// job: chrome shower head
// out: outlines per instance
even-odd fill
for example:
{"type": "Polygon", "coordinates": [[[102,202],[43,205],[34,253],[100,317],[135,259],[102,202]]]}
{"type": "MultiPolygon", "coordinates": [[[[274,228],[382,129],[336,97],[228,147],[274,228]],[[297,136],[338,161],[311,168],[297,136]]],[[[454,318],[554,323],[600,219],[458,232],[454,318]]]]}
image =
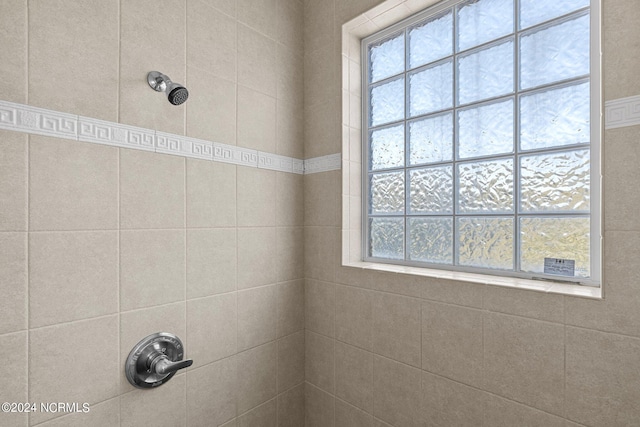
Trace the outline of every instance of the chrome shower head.
{"type": "Polygon", "coordinates": [[[150,87],[156,91],[161,92],[165,92],[171,105],[179,105],[187,101],[189,94],[187,89],[182,85],[172,82],[168,76],[156,71],[153,71],[149,73],[148,72],[147,81],[150,87]]]}

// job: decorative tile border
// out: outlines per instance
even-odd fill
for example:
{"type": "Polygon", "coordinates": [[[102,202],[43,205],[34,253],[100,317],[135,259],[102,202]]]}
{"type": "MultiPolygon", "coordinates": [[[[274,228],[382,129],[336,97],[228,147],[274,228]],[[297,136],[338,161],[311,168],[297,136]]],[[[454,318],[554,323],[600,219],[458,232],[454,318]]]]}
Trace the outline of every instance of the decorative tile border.
{"type": "Polygon", "coordinates": [[[78,140],[84,142],[90,142],[119,147],[136,149],[148,151],[155,151],[155,137],[154,132],[146,129],[104,121],[86,117],[78,116],[78,140]]]}
{"type": "Polygon", "coordinates": [[[0,129],[8,130],[113,146],[227,163],[297,174],[305,174],[305,164],[303,160],[250,149],[142,128],[44,109],[0,100],[0,129]]]}
{"type": "Polygon", "coordinates": [[[605,102],[605,129],[619,128],[629,126],[640,125],[640,95],[605,102]]]}
{"type": "Polygon", "coordinates": [[[308,159],[304,161],[305,174],[317,173],[321,172],[337,170],[341,170],[342,161],[342,157],[341,153],[334,154],[308,159]]]}
{"type": "Polygon", "coordinates": [[[78,136],[77,128],[78,126],[78,116],[14,103],[0,101],[0,129],[5,129],[61,138],[77,140],[78,136]]]}

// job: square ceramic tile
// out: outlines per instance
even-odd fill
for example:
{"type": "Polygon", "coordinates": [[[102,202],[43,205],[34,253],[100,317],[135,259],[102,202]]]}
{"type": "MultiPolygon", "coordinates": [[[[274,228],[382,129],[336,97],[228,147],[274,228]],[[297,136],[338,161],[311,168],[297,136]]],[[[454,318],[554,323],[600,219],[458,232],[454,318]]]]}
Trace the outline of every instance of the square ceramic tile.
{"type": "Polygon", "coordinates": [[[304,198],[304,177],[295,174],[285,173],[276,173],[276,225],[281,226],[304,226],[304,198]]]}
{"type": "Polygon", "coordinates": [[[276,45],[275,41],[249,27],[239,23],[238,28],[238,84],[245,86],[271,96],[276,96],[276,45]]]}
{"type": "Polygon", "coordinates": [[[308,279],[305,282],[305,329],[316,332],[330,337],[334,337],[335,323],[335,284],[308,279]]]}
{"type": "Polygon", "coordinates": [[[163,425],[184,426],[186,418],[186,375],[177,375],[167,382],[161,387],[150,392],[149,390],[139,389],[120,396],[121,416],[121,426],[133,427],[143,425],[149,423],[152,425],[163,425]]]}
{"type": "Polygon", "coordinates": [[[287,282],[277,284],[277,312],[276,329],[277,337],[279,338],[304,329],[305,324],[305,297],[304,280],[298,280],[296,281],[287,282]]]}
{"type": "Polygon", "coordinates": [[[186,166],[186,199],[187,227],[204,227],[208,228],[234,226],[236,225],[236,166],[222,163],[199,160],[187,159],[186,166]]]}
{"type": "Polygon", "coordinates": [[[422,306],[422,369],[473,386],[482,387],[483,353],[483,320],[482,311],[444,304],[425,302],[422,306]]]}
{"type": "Polygon", "coordinates": [[[278,411],[278,427],[297,427],[305,424],[305,383],[303,383],[283,393],[279,394],[277,399],[278,411]]]}
{"type": "Polygon", "coordinates": [[[335,398],[331,395],[307,382],[305,389],[305,427],[334,427],[335,398]]]}
{"type": "Polygon", "coordinates": [[[3,59],[0,63],[0,73],[3,77],[3,99],[8,101],[26,103],[27,87],[27,47],[28,33],[27,29],[28,25],[27,18],[27,0],[22,0],[8,3],[3,9],[3,12],[0,18],[0,27],[4,30],[2,35],[3,45],[3,59]]]}
{"type": "Polygon", "coordinates": [[[216,9],[214,4],[209,1],[197,1],[187,1],[187,63],[189,67],[196,67],[202,70],[206,70],[215,76],[234,82],[236,78],[237,36],[237,25],[236,20],[216,9]]]}
{"type": "Polygon", "coordinates": [[[185,300],[185,230],[130,230],[120,232],[120,306],[122,310],[128,310],[185,300]]]}
{"type": "Polygon", "coordinates": [[[334,393],[335,361],[335,341],[322,335],[317,334],[310,331],[306,331],[305,340],[305,380],[327,392],[334,393]]]}
{"type": "Polygon", "coordinates": [[[237,302],[235,293],[230,293],[187,301],[187,341],[189,345],[188,353],[194,361],[194,368],[231,356],[237,352],[237,302]]]}
{"type": "Polygon", "coordinates": [[[370,351],[372,350],[373,331],[372,327],[373,323],[373,308],[372,304],[373,296],[373,292],[366,290],[348,286],[342,286],[338,285],[336,288],[336,339],[370,351]]]}
{"type": "Polygon", "coordinates": [[[256,406],[276,396],[276,374],[277,356],[276,343],[274,342],[240,353],[236,356],[238,363],[238,388],[237,409],[239,413],[243,413],[256,406]]]}
{"type": "Polygon", "coordinates": [[[186,256],[187,298],[193,298],[207,296],[236,290],[237,272],[237,255],[236,230],[231,228],[219,228],[215,229],[187,229],[187,251],[186,256]]]}
{"type": "Polygon", "coordinates": [[[421,415],[421,370],[379,356],[374,356],[373,393],[374,416],[394,425],[416,426],[420,424],[421,415]]]}
{"type": "Polygon", "coordinates": [[[118,309],[118,233],[114,231],[97,231],[93,232],[47,232],[29,233],[29,307],[30,327],[37,327],[117,313],[118,309]]]}
{"type": "Polygon", "coordinates": [[[275,226],[276,204],[276,172],[254,168],[240,167],[237,170],[237,214],[238,226],[248,227],[265,226],[275,226]]]}
{"type": "Polygon", "coordinates": [[[243,23],[270,38],[275,39],[277,26],[275,24],[277,15],[276,4],[276,0],[238,0],[237,5],[237,17],[238,21],[243,23]]]}
{"type": "Polygon", "coordinates": [[[369,413],[373,413],[373,354],[367,351],[336,341],[335,346],[335,374],[336,380],[335,391],[336,397],[344,400],[369,413]]]}
{"type": "Polygon", "coordinates": [[[275,227],[263,227],[259,228],[238,228],[238,253],[243,254],[238,260],[238,289],[245,289],[258,286],[275,283],[277,281],[276,258],[276,253],[273,249],[276,237],[276,232],[275,227]]]}
{"type": "Polygon", "coordinates": [[[120,226],[125,229],[142,228],[178,228],[185,226],[185,159],[180,157],[122,149],[120,153],[120,226]]]}
{"type": "Polygon", "coordinates": [[[118,224],[118,152],[116,148],[39,136],[31,136],[29,154],[30,177],[29,217],[31,230],[97,230],[116,229],[118,224]]]}
{"type": "MultiPolygon", "coordinates": [[[[9,334],[0,335],[0,344],[6,351],[3,363],[0,369],[0,374],[4,380],[4,385],[0,390],[0,401],[12,403],[22,403],[29,402],[28,389],[28,356],[27,351],[28,339],[26,331],[9,334]]],[[[28,416],[26,413],[6,413],[3,411],[0,415],[0,424],[11,426],[27,426],[28,416]]]]}
{"type": "Polygon", "coordinates": [[[303,331],[299,332],[292,334],[278,340],[278,391],[283,392],[305,381],[305,335],[303,331]]]}
{"type": "Polygon", "coordinates": [[[564,410],[565,341],[563,325],[498,314],[486,313],[484,319],[484,389],[491,392],[545,411],[562,416],[564,410]]]}
{"type": "Polygon", "coordinates": [[[237,100],[238,104],[238,113],[237,144],[240,146],[272,153],[276,150],[276,98],[242,86],[238,86],[237,100]]]}
{"type": "Polygon", "coordinates": [[[27,329],[28,303],[28,287],[27,240],[27,233],[0,233],[0,276],[2,280],[0,284],[0,293],[3,297],[0,301],[0,310],[3,314],[3,320],[0,326],[0,334],[27,329]]]}
{"type": "Polygon", "coordinates": [[[373,416],[369,413],[367,413],[339,399],[335,399],[335,427],[371,427],[373,424],[373,416]]]}
{"type": "MultiPolygon", "coordinates": [[[[98,403],[118,395],[120,376],[122,372],[119,361],[118,346],[104,343],[118,343],[118,316],[108,316],[94,319],[69,323],[32,330],[29,335],[29,373],[30,383],[29,398],[34,402],[85,402],[91,404],[98,403]],[[74,350],[73,363],[69,362],[69,348],[74,350]]],[[[31,414],[31,423],[39,423],[54,418],[57,414],[38,412],[31,414]]]]}
{"type": "Polygon", "coordinates": [[[4,207],[0,212],[0,230],[7,231],[27,231],[27,188],[28,176],[27,135],[15,132],[0,130],[0,149],[2,153],[0,160],[0,180],[3,184],[0,188],[0,204],[4,207]]]}
{"type": "Polygon", "coordinates": [[[395,295],[380,293],[375,293],[373,297],[373,352],[413,366],[421,367],[421,305],[419,300],[395,295]]]}
{"type": "Polygon", "coordinates": [[[640,379],[640,373],[637,369],[640,351],[640,340],[636,338],[584,329],[568,327],[566,333],[566,417],[582,424],[595,426],[632,425],[640,418],[640,409],[637,404],[640,398],[640,390],[638,386],[640,379]]]}
{"type": "Polygon", "coordinates": [[[278,227],[276,231],[277,239],[276,245],[277,251],[278,273],[277,277],[279,282],[283,282],[298,279],[304,278],[304,227],[278,227]]]}
{"type": "Polygon", "coordinates": [[[483,423],[484,404],[487,394],[481,391],[430,373],[424,372],[422,381],[423,410],[425,425],[447,425],[465,427],[475,427],[483,423]]]}
{"type": "Polygon", "coordinates": [[[235,357],[230,357],[197,369],[189,369],[187,373],[187,424],[191,426],[207,426],[212,424],[218,426],[232,418],[236,415],[237,371],[237,363],[235,357]]]}
{"type": "Polygon", "coordinates": [[[276,336],[276,285],[271,285],[237,292],[238,316],[238,351],[243,351],[256,346],[275,340],[276,336]]]}
{"type": "MultiPolygon", "coordinates": [[[[214,75],[202,69],[190,66],[187,70],[187,81],[188,89],[192,95],[187,102],[186,121],[186,134],[191,137],[198,138],[216,143],[235,145],[236,139],[237,97],[236,99],[237,86],[235,82],[214,75]]],[[[201,3],[197,1],[191,3],[201,3]]]]}
{"type": "Polygon", "coordinates": [[[104,120],[118,120],[118,86],[119,42],[120,34],[118,5],[114,2],[102,2],[91,7],[81,7],[75,2],[33,2],[29,4],[28,18],[29,22],[28,49],[29,103],[35,106],[77,114],[82,114],[104,120]],[[62,97],[61,88],[68,88],[62,97]],[[99,87],[100,96],[96,96],[96,91],[99,87]]]}

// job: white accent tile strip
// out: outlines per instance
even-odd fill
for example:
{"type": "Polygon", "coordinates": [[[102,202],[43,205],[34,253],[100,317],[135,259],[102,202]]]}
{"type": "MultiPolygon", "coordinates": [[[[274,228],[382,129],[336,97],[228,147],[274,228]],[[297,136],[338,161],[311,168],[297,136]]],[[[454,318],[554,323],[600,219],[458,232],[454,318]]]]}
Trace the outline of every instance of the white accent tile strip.
{"type": "Polygon", "coordinates": [[[78,140],[84,142],[90,142],[112,146],[150,151],[156,151],[154,141],[155,136],[153,131],[146,129],[80,116],[78,118],[78,140]]]}
{"type": "Polygon", "coordinates": [[[61,138],[77,140],[78,136],[77,128],[78,124],[78,116],[29,106],[5,101],[0,101],[0,129],[5,129],[61,138]]]}
{"type": "Polygon", "coordinates": [[[605,102],[605,129],[619,128],[629,126],[640,125],[640,95],[636,96],[613,100],[605,102]]]}
{"type": "Polygon", "coordinates": [[[142,128],[44,109],[16,103],[0,100],[0,129],[8,130],[113,146],[207,160],[298,174],[304,174],[304,160],[268,153],[250,149],[142,128]]]}
{"type": "Polygon", "coordinates": [[[313,158],[305,160],[304,165],[304,173],[307,174],[323,172],[327,171],[340,170],[342,161],[341,153],[334,154],[318,157],[313,158]]]}
{"type": "Polygon", "coordinates": [[[207,160],[213,160],[213,143],[206,141],[193,138],[160,132],[156,132],[155,139],[155,151],[161,153],[202,159],[207,160]]]}
{"type": "Polygon", "coordinates": [[[292,173],[294,172],[294,166],[293,166],[295,159],[288,157],[270,153],[262,152],[258,151],[258,168],[273,170],[292,173]]]}
{"type": "Polygon", "coordinates": [[[258,152],[255,150],[218,143],[214,143],[213,160],[221,162],[245,166],[254,167],[258,167],[258,152]]]}
{"type": "Polygon", "coordinates": [[[300,174],[304,174],[305,172],[305,161],[303,160],[293,158],[293,173],[300,174]]]}

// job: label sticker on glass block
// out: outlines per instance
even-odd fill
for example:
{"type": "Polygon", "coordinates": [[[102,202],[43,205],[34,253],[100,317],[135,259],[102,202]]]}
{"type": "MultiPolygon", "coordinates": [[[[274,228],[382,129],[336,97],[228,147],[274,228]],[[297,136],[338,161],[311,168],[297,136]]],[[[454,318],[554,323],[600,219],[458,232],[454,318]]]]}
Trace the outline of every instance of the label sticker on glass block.
{"type": "Polygon", "coordinates": [[[555,258],[548,258],[544,257],[544,273],[549,274],[567,276],[573,277],[575,274],[575,260],[555,258]]]}

